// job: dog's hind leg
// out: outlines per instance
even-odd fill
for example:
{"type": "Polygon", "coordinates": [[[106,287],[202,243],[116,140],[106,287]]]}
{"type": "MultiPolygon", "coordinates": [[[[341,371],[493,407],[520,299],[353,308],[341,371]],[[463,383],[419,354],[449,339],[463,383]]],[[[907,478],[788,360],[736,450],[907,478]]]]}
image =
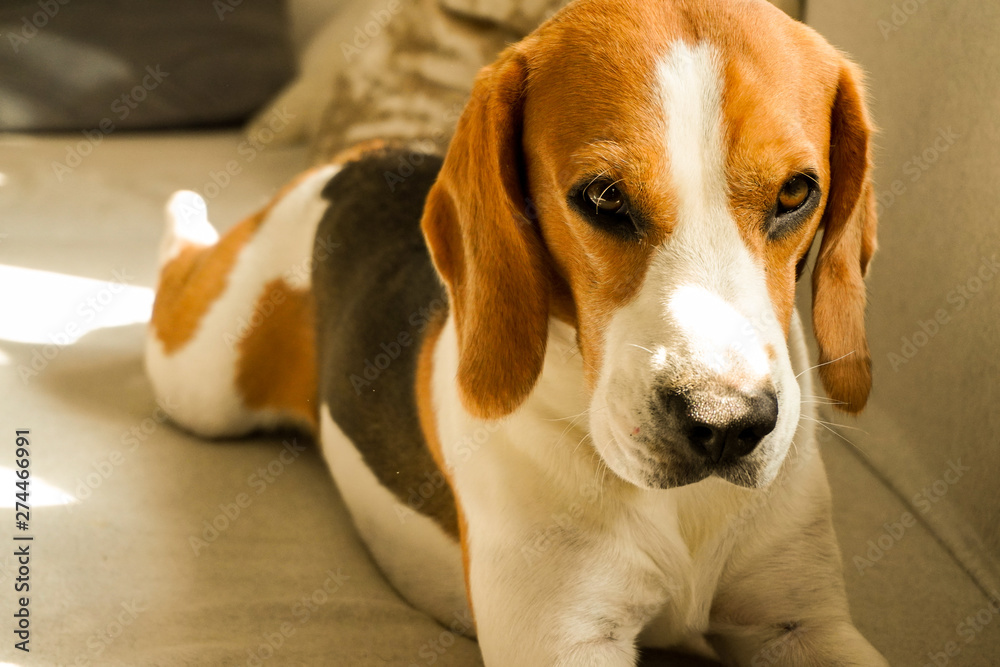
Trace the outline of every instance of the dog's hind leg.
{"type": "MultiPolygon", "coordinates": [[[[173,195],[166,207],[166,225],[159,249],[159,280],[146,345],[146,366],[158,403],[177,424],[203,437],[234,437],[254,430],[254,421],[243,405],[234,383],[238,357],[235,348],[223,339],[227,328],[218,316],[224,310],[235,311],[229,275],[247,243],[249,222],[238,223],[222,240],[208,220],[205,201],[193,192],[181,191],[173,195]]],[[[235,319],[225,315],[225,321],[235,319]]]]}

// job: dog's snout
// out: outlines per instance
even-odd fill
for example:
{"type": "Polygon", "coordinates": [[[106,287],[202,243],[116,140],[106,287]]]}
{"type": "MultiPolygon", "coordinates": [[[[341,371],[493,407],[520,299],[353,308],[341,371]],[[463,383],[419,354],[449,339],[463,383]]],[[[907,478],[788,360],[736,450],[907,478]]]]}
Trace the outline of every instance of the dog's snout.
{"type": "Polygon", "coordinates": [[[676,431],[675,436],[686,441],[690,448],[698,455],[716,464],[724,460],[731,461],[747,455],[753,451],[765,436],[775,429],[778,415],[778,403],[774,390],[770,388],[747,393],[728,386],[716,385],[683,391],[665,390],[660,391],[662,400],[676,431]]]}

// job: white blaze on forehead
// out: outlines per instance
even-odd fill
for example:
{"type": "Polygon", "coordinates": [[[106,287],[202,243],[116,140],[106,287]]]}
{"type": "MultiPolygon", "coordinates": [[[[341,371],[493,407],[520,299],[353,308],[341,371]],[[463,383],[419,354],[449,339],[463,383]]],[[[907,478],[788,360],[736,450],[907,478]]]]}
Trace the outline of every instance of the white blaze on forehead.
{"type": "Polygon", "coordinates": [[[666,148],[670,163],[670,177],[677,196],[679,219],[715,217],[726,204],[725,168],[722,138],[722,97],[721,66],[715,49],[705,41],[693,46],[679,40],[672,47],[666,58],[661,62],[658,73],[661,97],[667,125],[666,148]]]}
{"type": "Polygon", "coordinates": [[[722,107],[723,83],[721,62],[716,49],[704,41],[694,46],[678,41],[658,66],[659,87],[665,131],[665,149],[668,165],[668,187],[674,194],[676,219],[674,229],[651,266],[664,272],[662,287],[694,284],[714,292],[740,309],[761,307],[756,297],[762,295],[767,300],[764,272],[746,246],[729,206],[727,171],[726,127],[722,107]]]}

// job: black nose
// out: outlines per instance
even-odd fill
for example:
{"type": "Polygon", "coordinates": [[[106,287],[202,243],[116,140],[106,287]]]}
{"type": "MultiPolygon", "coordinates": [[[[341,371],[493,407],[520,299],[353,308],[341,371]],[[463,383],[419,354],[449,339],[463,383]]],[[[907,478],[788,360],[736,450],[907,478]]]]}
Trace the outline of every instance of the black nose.
{"type": "Polygon", "coordinates": [[[754,450],[763,438],[775,428],[778,415],[778,406],[775,392],[770,388],[749,393],[742,392],[734,388],[721,385],[715,385],[683,391],[661,390],[661,396],[678,436],[684,439],[695,453],[716,464],[723,460],[733,460],[745,456],[754,450]]]}

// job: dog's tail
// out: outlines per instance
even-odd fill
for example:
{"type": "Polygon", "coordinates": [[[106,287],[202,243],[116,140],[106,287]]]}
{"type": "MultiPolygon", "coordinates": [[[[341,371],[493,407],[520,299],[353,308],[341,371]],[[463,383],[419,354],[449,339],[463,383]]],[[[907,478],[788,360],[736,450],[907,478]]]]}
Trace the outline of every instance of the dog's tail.
{"type": "Polygon", "coordinates": [[[166,225],[159,249],[159,263],[161,267],[179,254],[186,246],[213,246],[218,240],[220,236],[208,220],[206,203],[200,195],[191,191],[182,190],[173,194],[166,205],[166,225]]]}

